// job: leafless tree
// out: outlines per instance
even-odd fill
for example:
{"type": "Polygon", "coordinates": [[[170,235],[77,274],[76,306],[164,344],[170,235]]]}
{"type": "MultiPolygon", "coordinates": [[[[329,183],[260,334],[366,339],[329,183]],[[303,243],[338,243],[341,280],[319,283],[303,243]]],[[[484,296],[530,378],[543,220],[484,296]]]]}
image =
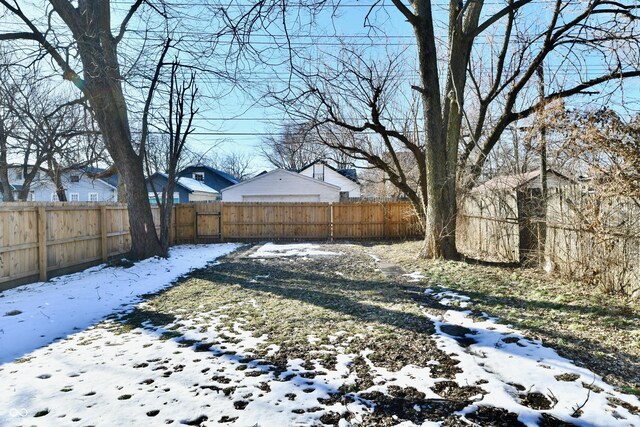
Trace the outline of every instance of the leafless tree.
{"type": "MultiPolygon", "coordinates": [[[[3,201],[9,202],[14,201],[13,192],[10,184],[8,172],[9,168],[9,162],[8,157],[10,148],[9,143],[10,135],[17,123],[16,117],[11,112],[9,106],[10,102],[13,97],[13,93],[9,92],[7,86],[3,84],[0,88],[0,190],[2,191],[3,201]]],[[[4,82],[8,80],[9,72],[7,65],[3,65],[0,69],[0,82],[4,82]]]]}
{"type": "MultiPolygon", "coordinates": [[[[424,255],[436,257],[457,258],[455,235],[458,186],[469,189],[481,173],[490,152],[496,145],[509,125],[530,116],[553,100],[592,93],[599,87],[602,95],[610,94],[623,79],[640,76],[637,4],[630,2],[556,0],[540,11],[540,4],[529,0],[510,0],[504,5],[477,0],[449,3],[447,20],[443,23],[436,18],[431,0],[390,0],[412,29],[415,37],[417,71],[415,79],[399,79],[396,70],[400,61],[394,55],[385,67],[348,46],[319,72],[309,72],[307,67],[297,67],[295,73],[307,84],[288,98],[292,101],[298,99],[323,108],[312,114],[317,122],[342,126],[355,132],[375,133],[384,145],[400,144],[411,150],[425,152],[421,160],[416,156],[424,190],[422,197],[426,221],[424,255]],[[418,144],[412,143],[403,129],[396,126],[384,115],[387,102],[399,93],[406,95],[408,86],[418,95],[421,106],[418,144]],[[536,73],[541,67],[547,67],[544,95],[540,97],[534,85],[536,73]],[[358,116],[342,112],[332,101],[341,96],[340,101],[356,110],[368,109],[367,114],[358,116]],[[357,99],[345,99],[348,89],[360,94],[357,99]]],[[[372,26],[372,17],[380,2],[375,2],[365,19],[372,26]]],[[[378,163],[373,153],[362,149],[361,155],[378,163]]],[[[402,185],[402,178],[393,183],[402,185]]]]}
{"type": "Polygon", "coordinates": [[[630,119],[626,119],[619,113],[607,108],[589,111],[569,110],[563,120],[554,124],[560,127],[565,136],[563,149],[565,155],[571,156],[581,163],[578,167],[581,172],[592,180],[590,185],[597,186],[599,192],[608,197],[613,196],[622,196],[634,198],[640,198],[640,115],[636,115],[630,119]]]}
{"type": "MultiPolygon", "coordinates": [[[[66,194],[61,178],[62,174],[67,171],[84,167],[100,158],[103,152],[98,132],[94,128],[94,122],[82,100],[76,100],[63,91],[56,91],[52,84],[45,79],[38,67],[27,68],[15,65],[4,67],[0,81],[0,107],[3,112],[3,136],[0,144],[1,150],[0,175],[8,178],[8,154],[11,154],[13,162],[22,168],[23,184],[18,193],[18,200],[27,200],[33,180],[40,173],[41,167],[46,167],[45,172],[54,183],[60,201],[66,201],[66,194]]],[[[14,199],[10,191],[4,191],[4,200],[8,201],[14,199]]]]}
{"type": "MultiPolygon", "coordinates": [[[[127,101],[123,87],[126,77],[144,77],[148,70],[142,70],[140,66],[147,58],[158,58],[157,50],[153,53],[154,42],[146,39],[138,43],[126,43],[130,27],[143,12],[149,14],[139,21],[145,30],[158,30],[167,36],[174,26],[185,25],[181,19],[188,13],[189,3],[175,4],[161,0],[133,0],[120,22],[116,24],[110,0],[49,0],[45,11],[40,7],[21,7],[23,2],[15,0],[0,0],[0,15],[22,25],[21,30],[0,33],[0,40],[29,40],[41,49],[36,58],[49,57],[66,80],[73,83],[88,101],[100,130],[106,147],[115,165],[127,199],[132,243],[129,258],[140,259],[162,254],[163,250],[153,224],[153,219],[145,185],[143,164],[146,150],[146,133],[143,128],[139,141],[133,138],[130,123],[131,105],[127,101]],[[136,65],[126,70],[122,69],[125,62],[136,65]],[[159,24],[154,27],[153,18],[158,18],[159,24]]],[[[210,35],[200,38],[204,46],[196,46],[197,42],[184,41],[184,52],[190,51],[194,60],[201,60],[202,69],[214,76],[222,76],[233,81],[241,67],[251,61],[240,61],[244,57],[261,54],[260,50],[251,44],[253,34],[259,29],[285,22],[282,26],[288,29],[285,18],[287,3],[271,0],[258,0],[247,7],[231,8],[221,4],[209,4],[202,8],[205,16],[197,17],[189,15],[189,20],[201,18],[210,35]],[[220,73],[208,68],[204,62],[220,58],[222,65],[220,73]],[[219,52],[218,45],[219,38],[225,38],[229,47],[219,52]]],[[[312,9],[315,4],[325,2],[318,0],[301,3],[301,7],[312,9]]]]}
{"type": "Polygon", "coordinates": [[[307,123],[301,125],[291,124],[285,124],[278,135],[267,136],[261,143],[261,153],[264,158],[277,168],[296,171],[309,164],[325,158],[327,153],[326,147],[320,141],[314,128],[313,124],[307,123]]]}
{"type": "Polygon", "coordinates": [[[233,152],[216,156],[212,160],[212,166],[237,178],[241,181],[245,180],[253,176],[258,172],[254,167],[254,157],[248,153],[233,152]]]}
{"type": "Polygon", "coordinates": [[[123,91],[118,48],[134,15],[145,2],[141,0],[135,1],[113,33],[110,1],[87,0],[78,2],[76,6],[69,0],[49,0],[48,20],[42,22],[33,16],[33,9],[23,9],[18,1],[0,0],[3,14],[11,16],[23,24],[25,30],[0,34],[0,40],[30,40],[36,42],[62,72],[64,79],[72,82],[88,100],[100,129],[106,146],[117,167],[120,179],[124,182],[128,205],[132,246],[130,256],[135,260],[163,254],[155,229],[146,190],[143,169],[144,141],[141,142],[137,153],[131,135],[127,105],[123,91]],[[71,39],[61,40],[62,35],[53,30],[52,24],[63,25],[70,33],[71,39]],[[80,59],[80,63],[71,62],[75,54],[80,59]]]}
{"type": "MultiPolygon", "coordinates": [[[[168,112],[162,117],[163,129],[167,138],[166,154],[167,164],[167,187],[156,188],[153,180],[149,181],[160,210],[160,241],[164,256],[168,256],[169,242],[169,232],[171,227],[173,206],[173,195],[177,179],[178,167],[189,137],[194,131],[193,120],[198,111],[196,104],[198,93],[195,71],[191,71],[189,75],[184,78],[181,74],[181,65],[177,58],[171,65],[168,89],[168,112]]],[[[147,173],[151,177],[150,165],[147,161],[147,173]]]]}

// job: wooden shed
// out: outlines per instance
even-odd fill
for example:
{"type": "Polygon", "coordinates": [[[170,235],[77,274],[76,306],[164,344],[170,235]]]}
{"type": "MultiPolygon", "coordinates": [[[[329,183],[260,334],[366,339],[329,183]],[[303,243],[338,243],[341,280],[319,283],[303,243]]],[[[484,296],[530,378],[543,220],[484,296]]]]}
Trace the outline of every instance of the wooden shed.
{"type": "MultiPolygon", "coordinates": [[[[457,220],[456,240],[459,252],[470,258],[488,262],[507,263],[539,262],[541,254],[539,249],[544,242],[546,210],[542,198],[542,188],[539,169],[525,173],[496,176],[475,188],[461,200],[457,220]]],[[[573,179],[550,168],[547,172],[547,188],[550,193],[558,192],[574,183],[573,179]]]]}

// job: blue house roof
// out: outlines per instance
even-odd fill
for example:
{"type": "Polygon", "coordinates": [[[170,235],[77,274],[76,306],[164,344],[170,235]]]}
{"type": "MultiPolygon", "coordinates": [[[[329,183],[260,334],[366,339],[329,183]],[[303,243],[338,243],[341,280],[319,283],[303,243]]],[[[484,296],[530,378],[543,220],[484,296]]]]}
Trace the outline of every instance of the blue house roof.
{"type": "Polygon", "coordinates": [[[206,165],[192,165],[185,168],[178,173],[178,176],[183,177],[192,178],[192,172],[199,172],[204,173],[204,183],[208,186],[218,191],[223,189],[232,185],[238,184],[240,180],[233,176],[227,173],[206,165]]]}
{"type": "Polygon", "coordinates": [[[241,181],[237,178],[228,173],[219,170],[209,166],[203,166],[207,169],[213,173],[215,173],[219,175],[228,180],[234,184],[236,184],[240,182],[241,181]]]}

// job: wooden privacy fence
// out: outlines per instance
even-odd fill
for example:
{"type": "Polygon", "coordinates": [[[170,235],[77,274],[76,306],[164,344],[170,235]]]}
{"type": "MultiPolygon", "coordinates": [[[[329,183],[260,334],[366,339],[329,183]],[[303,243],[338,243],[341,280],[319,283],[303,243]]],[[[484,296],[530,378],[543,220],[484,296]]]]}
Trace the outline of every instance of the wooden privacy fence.
{"type": "Polygon", "coordinates": [[[579,192],[553,195],[548,201],[547,208],[546,239],[544,246],[545,268],[595,285],[607,291],[640,297],[640,201],[626,197],[600,197],[594,194],[583,194],[579,192]]]}
{"type": "Polygon", "coordinates": [[[0,203],[0,290],[19,283],[24,283],[38,279],[42,280],[105,261],[110,257],[125,253],[130,249],[130,239],[127,207],[121,204],[85,203],[0,203]]]}
{"type": "Polygon", "coordinates": [[[421,231],[410,203],[404,202],[386,202],[382,203],[362,202],[326,203],[219,203],[181,205],[177,207],[176,218],[180,218],[177,234],[187,241],[200,241],[204,239],[215,239],[217,234],[219,240],[259,240],[270,239],[274,240],[343,239],[385,239],[406,238],[420,235],[421,231]],[[194,230],[181,235],[178,230],[194,230]]]}
{"type": "Polygon", "coordinates": [[[519,263],[521,258],[520,249],[520,226],[517,194],[513,192],[496,192],[488,196],[487,193],[469,195],[463,200],[459,210],[456,225],[456,241],[459,252],[471,258],[490,262],[505,263],[519,263]]]}
{"type": "MultiPolygon", "coordinates": [[[[363,203],[203,203],[176,204],[169,239],[171,244],[192,243],[204,243],[239,240],[297,240],[406,238],[420,235],[420,229],[410,204],[405,202],[363,203]]],[[[131,242],[126,204],[65,202],[61,203],[16,202],[12,203],[0,203],[0,290],[26,283],[76,271],[126,253],[130,248],[131,242]]],[[[154,208],[154,220],[158,225],[159,211],[154,208]]]]}
{"type": "Polygon", "coordinates": [[[530,263],[575,279],[595,285],[604,290],[632,296],[640,297],[640,201],[625,197],[616,197],[585,193],[578,189],[568,189],[550,194],[546,201],[542,215],[531,215],[532,201],[516,193],[502,192],[485,193],[465,199],[459,210],[456,233],[458,250],[468,257],[484,261],[503,263],[530,263]]]}

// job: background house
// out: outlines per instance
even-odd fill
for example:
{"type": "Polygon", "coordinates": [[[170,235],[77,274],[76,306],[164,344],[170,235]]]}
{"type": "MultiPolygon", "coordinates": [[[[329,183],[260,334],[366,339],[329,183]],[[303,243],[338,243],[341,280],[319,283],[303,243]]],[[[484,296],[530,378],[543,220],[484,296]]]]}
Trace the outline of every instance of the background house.
{"type": "MultiPolygon", "coordinates": [[[[97,168],[85,168],[66,172],[61,173],[60,180],[65,191],[67,201],[78,201],[82,202],[95,201],[117,201],[117,176],[107,179],[97,178],[96,174],[104,170],[97,168]]],[[[26,201],[52,202],[59,201],[55,185],[45,169],[40,168],[29,185],[29,191],[26,201]]],[[[25,182],[24,165],[9,166],[8,176],[15,200],[17,200],[25,182]]],[[[27,173],[32,169],[28,166],[27,173]]]]}
{"type": "MultiPolygon", "coordinates": [[[[206,185],[201,181],[185,177],[179,177],[176,183],[174,190],[173,199],[175,204],[199,201],[212,201],[220,199],[220,193],[214,189],[206,185]]],[[[152,181],[159,196],[161,197],[162,189],[167,187],[168,183],[168,175],[163,173],[155,173],[147,180],[147,187],[149,199],[152,204],[156,203],[154,192],[149,181],[152,181]]]]}
{"type": "MultiPolygon", "coordinates": [[[[107,179],[95,177],[105,169],[89,167],[76,170],[66,171],[61,174],[60,178],[62,185],[65,190],[66,200],[72,202],[117,202],[117,175],[107,179]]],[[[33,189],[34,196],[34,200],[39,201],[59,201],[58,195],[54,183],[51,179],[47,178],[48,179],[33,189]]]]}
{"type": "Polygon", "coordinates": [[[361,187],[357,177],[356,169],[351,168],[339,169],[333,167],[323,161],[317,161],[299,170],[299,173],[304,176],[312,178],[340,187],[340,199],[345,200],[351,198],[361,198],[361,187]]]}
{"type": "Polygon", "coordinates": [[[280,169],[276,169],[270,172],[265,173],[222,190],[222,200],[230,202],[338,202],[340,198],[341,187],[331,184],[324,181],[293,172],[280,169]]]}
{"type": "Polygon", "coordinates": [[[219,192],[223,189],[232,185],[238,184],[240,180],[229,174],[209,166],[201,165],[191,165],[178,172],[179,177],[189,178],[203,183],[207,186],[219,192]]]}
{"type": "MultiPolygon", "coordinates": [[[[8,165],[8,176],[10,187],[10,191],[12,191],[14,200],[18,200],[20,192],[24,186],[25,180],[24,172],[25,168],[24,165],[8,165]]],[[[32,201],[39,200],[34,197],[36,197],[35,190],[40,186],[50,181],[46,174],[46,170],[39,168],[34,177],[30,185],[30,190],[27,196],[27,201],[32,201]]],[[[34,166],[27,166],[27,173],[31,172],[34,166]]],[[[0,200],[3,200],[3,194],[0,192],[0,200]]]]}

